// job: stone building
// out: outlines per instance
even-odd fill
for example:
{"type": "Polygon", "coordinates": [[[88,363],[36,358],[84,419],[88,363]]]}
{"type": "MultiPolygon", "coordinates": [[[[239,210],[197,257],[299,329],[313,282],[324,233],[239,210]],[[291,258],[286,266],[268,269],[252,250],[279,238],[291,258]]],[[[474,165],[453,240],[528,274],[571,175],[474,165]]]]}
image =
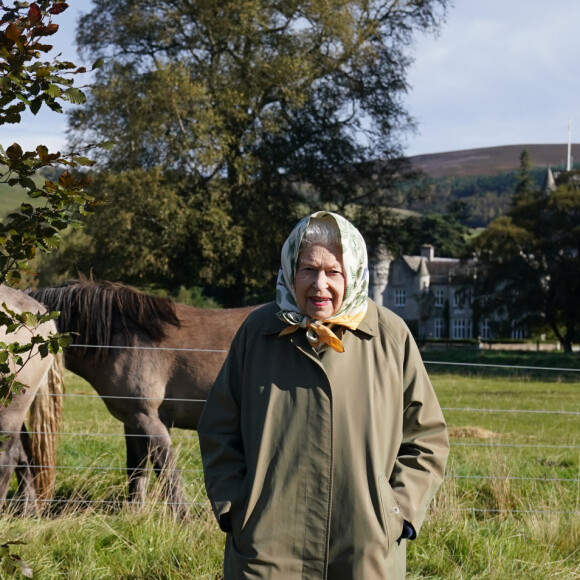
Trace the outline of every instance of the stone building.
{"type": "Polygon", "coordinates": [[[475,320],[470,298],[469,283],[472,272],[471,264],[452,258],[436,257],[434,246],[424,245],[419,256],[404,255],[394,260],[387,252],[376,252],[370,268],[370,296],[377,302],[389,308],[404,319],[415,336],[421,339],[428,338],[450,338],[455,339],[490,338],[490,328],[487,320],[479,321],[475,320]]]}

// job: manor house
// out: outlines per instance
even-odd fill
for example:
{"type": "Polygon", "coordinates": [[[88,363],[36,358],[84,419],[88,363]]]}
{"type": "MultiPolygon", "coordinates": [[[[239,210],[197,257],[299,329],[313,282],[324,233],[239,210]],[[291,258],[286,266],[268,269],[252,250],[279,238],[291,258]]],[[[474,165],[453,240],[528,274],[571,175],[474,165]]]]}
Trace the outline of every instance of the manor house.
{"type": "MultiPolygon", "coordinates": [[[[415,336],[420,339],[433,338],[469,339],[474,338],[491,339],[489,320],[475,321],[471,302],[469,289],[473,274],[473,263],[465,262],[452,258],[436,257],[434,246],[424,245],[419,256],[404,255],[394,260],[388,252],[376,252],[370,268],[370,297],[378,303],[386,306],[404,319],[415,336]]],[[[518,331],[514,329],[513,338],[523,338],[518,331]]]]}

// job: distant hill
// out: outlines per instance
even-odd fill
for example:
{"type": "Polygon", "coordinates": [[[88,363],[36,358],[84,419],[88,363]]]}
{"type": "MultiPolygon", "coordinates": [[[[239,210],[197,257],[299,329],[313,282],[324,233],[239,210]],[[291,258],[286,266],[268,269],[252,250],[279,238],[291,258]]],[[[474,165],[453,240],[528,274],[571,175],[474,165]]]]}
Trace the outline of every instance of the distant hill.
{"type": "MultiPolygon", "coordinates": [[[[460,201],[466,204],[470,217],[465,223],[472,227],[483,227],[500,215],[504,214],[509,207],[512,195],[517,182],[517,173],[520,164],[519,157],[524,149],[530,153],[532,165],[531,176],[538,188],[543,187],[547,167],[562,169],[566,166],[568,144],[522,144],[463,150],[413,156],[409,158],[413,165],[432,178],[432,182],[429,187],[421,191],[420,197],[409,196],[399,209],[409,211],[423,213],[433,212],[444,214],[449,204],[455,201],[460,201]]],[[[24,201],[29,201],[19,190],[0,184],[0,217],[17,207],[24,201]]],[[[572,161],[576,158],[580,163],[580,144],[572,144],[572,161]]]]}
{"type": "MultiPolygon", "coordinates": [[[[522,144],[463,150],[415,156],[409,158],[412,164],[432,179],[428,187],[420,189],[418,197],[409,196],[403,208],[424,213],[446,213],[451,203],[459,201],[465,204],[469,218],[465,220],[466,225],[476,228],[485,227],[489,222],[503,214],[509,209],[516,185],[522,150],[528,150],[532,165],[530,175],[539,191],[544,187],[548,167],[555,169],[566,169],[568,144],[522,144]]],[[[572,163],[575,156],[580,162],[580,144],[573,144],[571,148],[572,163]]],[[[580,168],[577,163],[574,168],[580,168]]]]}
{"type": "MultiPolygon", "coordinates": [[[[518,171],[521,152],[525,149],[530,153],[532,163],[534,167],[544,169],[548,167],[566,167],[568,144],[530,144],[501,146],[421,155],[409,157],[415,167],[432,177],[463,177],[492,175],[503,172],[518,171]]],[[[580,144],[571,144],[572,162],[576,157],[580,162],[580,144]]]]}

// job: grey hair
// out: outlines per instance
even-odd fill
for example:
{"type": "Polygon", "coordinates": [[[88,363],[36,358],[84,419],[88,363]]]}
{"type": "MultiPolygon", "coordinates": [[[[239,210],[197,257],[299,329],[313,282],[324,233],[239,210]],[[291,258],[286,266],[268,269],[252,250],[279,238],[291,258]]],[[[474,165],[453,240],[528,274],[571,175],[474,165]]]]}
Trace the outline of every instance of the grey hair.
{"type": "Polygon", "coordinates": [[[342,246],[340,232],[337,223],[332,217],[327,215],[322,217],[309,219],[310,220],[303,234],[300,244],[299,253],[309,245],[314,244],[319,244],[329,248],[337,248],[342,250],[342,246]]]}

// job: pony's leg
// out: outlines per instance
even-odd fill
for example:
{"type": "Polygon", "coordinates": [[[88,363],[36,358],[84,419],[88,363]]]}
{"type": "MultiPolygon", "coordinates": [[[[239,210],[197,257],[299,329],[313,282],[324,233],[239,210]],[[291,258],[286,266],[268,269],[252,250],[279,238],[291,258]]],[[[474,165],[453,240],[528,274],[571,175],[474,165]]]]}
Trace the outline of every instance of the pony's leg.
{"type": "Polygon", "coordinates": [[[148,448],[147,439],[144,433],[136,429],[132,426],[124,424],[127,459],[127,473],[129,485],[129,500],[134,503],[139,505],[143,504],[146,496],[147,482],[146,471],[148,459],[148,448]]]}
{"type": "Polygon", "coordinates": [[[32,514],[38,512],[37,498],[34,481],[34,472],[31,463],[31,456],[32,458],[30,436],[23,424],[18,449],[18,460],[16,469],[16,473],[18,485],[17,492],[18,496],[22,498],[23,502],[23,511],[28,514],[32,514]]]}
{"type": "Polygon", "coordinates": [[[3,435],[0,430],[0,435],[7,438],[0,441],[0,506],[5,501],[13,474],[18,461],[20,441],[19,435],[15,434],[9,435],[3,435]]]}
{"type": "Polygon", "coordinates": [[[17,491],[15,496],[21,500],[17,510],[27,514],[32,514],[37,513],[36,495],[34,485],[34,476],[26,449],[28,434],[24,432],[24,425],[22,434],[14,434],[8,439],[0,444],[0,505],[4,503],[9,489],[13,473],[16,472],[18,484],[17,491]]]}
{"type": "Polygon", "coordinates": [[[149,452],[155,473],[163,485],[163,489],[168,502],[172,511],[181,518],[187,517],[188,513],[180,475],[177,469],[175,453],[168,433],[167,437],[161,437],[159,436],[151,437],[149,443],[150,447],[149,452]]]}
{"type": "Polygon", "coordinates": [[[176,468],[176,462],[170,434],[166,426],[159,418],[144,414],[138,416],[137,425],[133,427],[135,433],[144,435],[147,437],[131,437],[130,439],[146,441],[147,453],[152,463],[154,471],[162,483],[166,498],[173,512],[180,517],[186,517],[188,513],[180,475],[176,468]]]}

